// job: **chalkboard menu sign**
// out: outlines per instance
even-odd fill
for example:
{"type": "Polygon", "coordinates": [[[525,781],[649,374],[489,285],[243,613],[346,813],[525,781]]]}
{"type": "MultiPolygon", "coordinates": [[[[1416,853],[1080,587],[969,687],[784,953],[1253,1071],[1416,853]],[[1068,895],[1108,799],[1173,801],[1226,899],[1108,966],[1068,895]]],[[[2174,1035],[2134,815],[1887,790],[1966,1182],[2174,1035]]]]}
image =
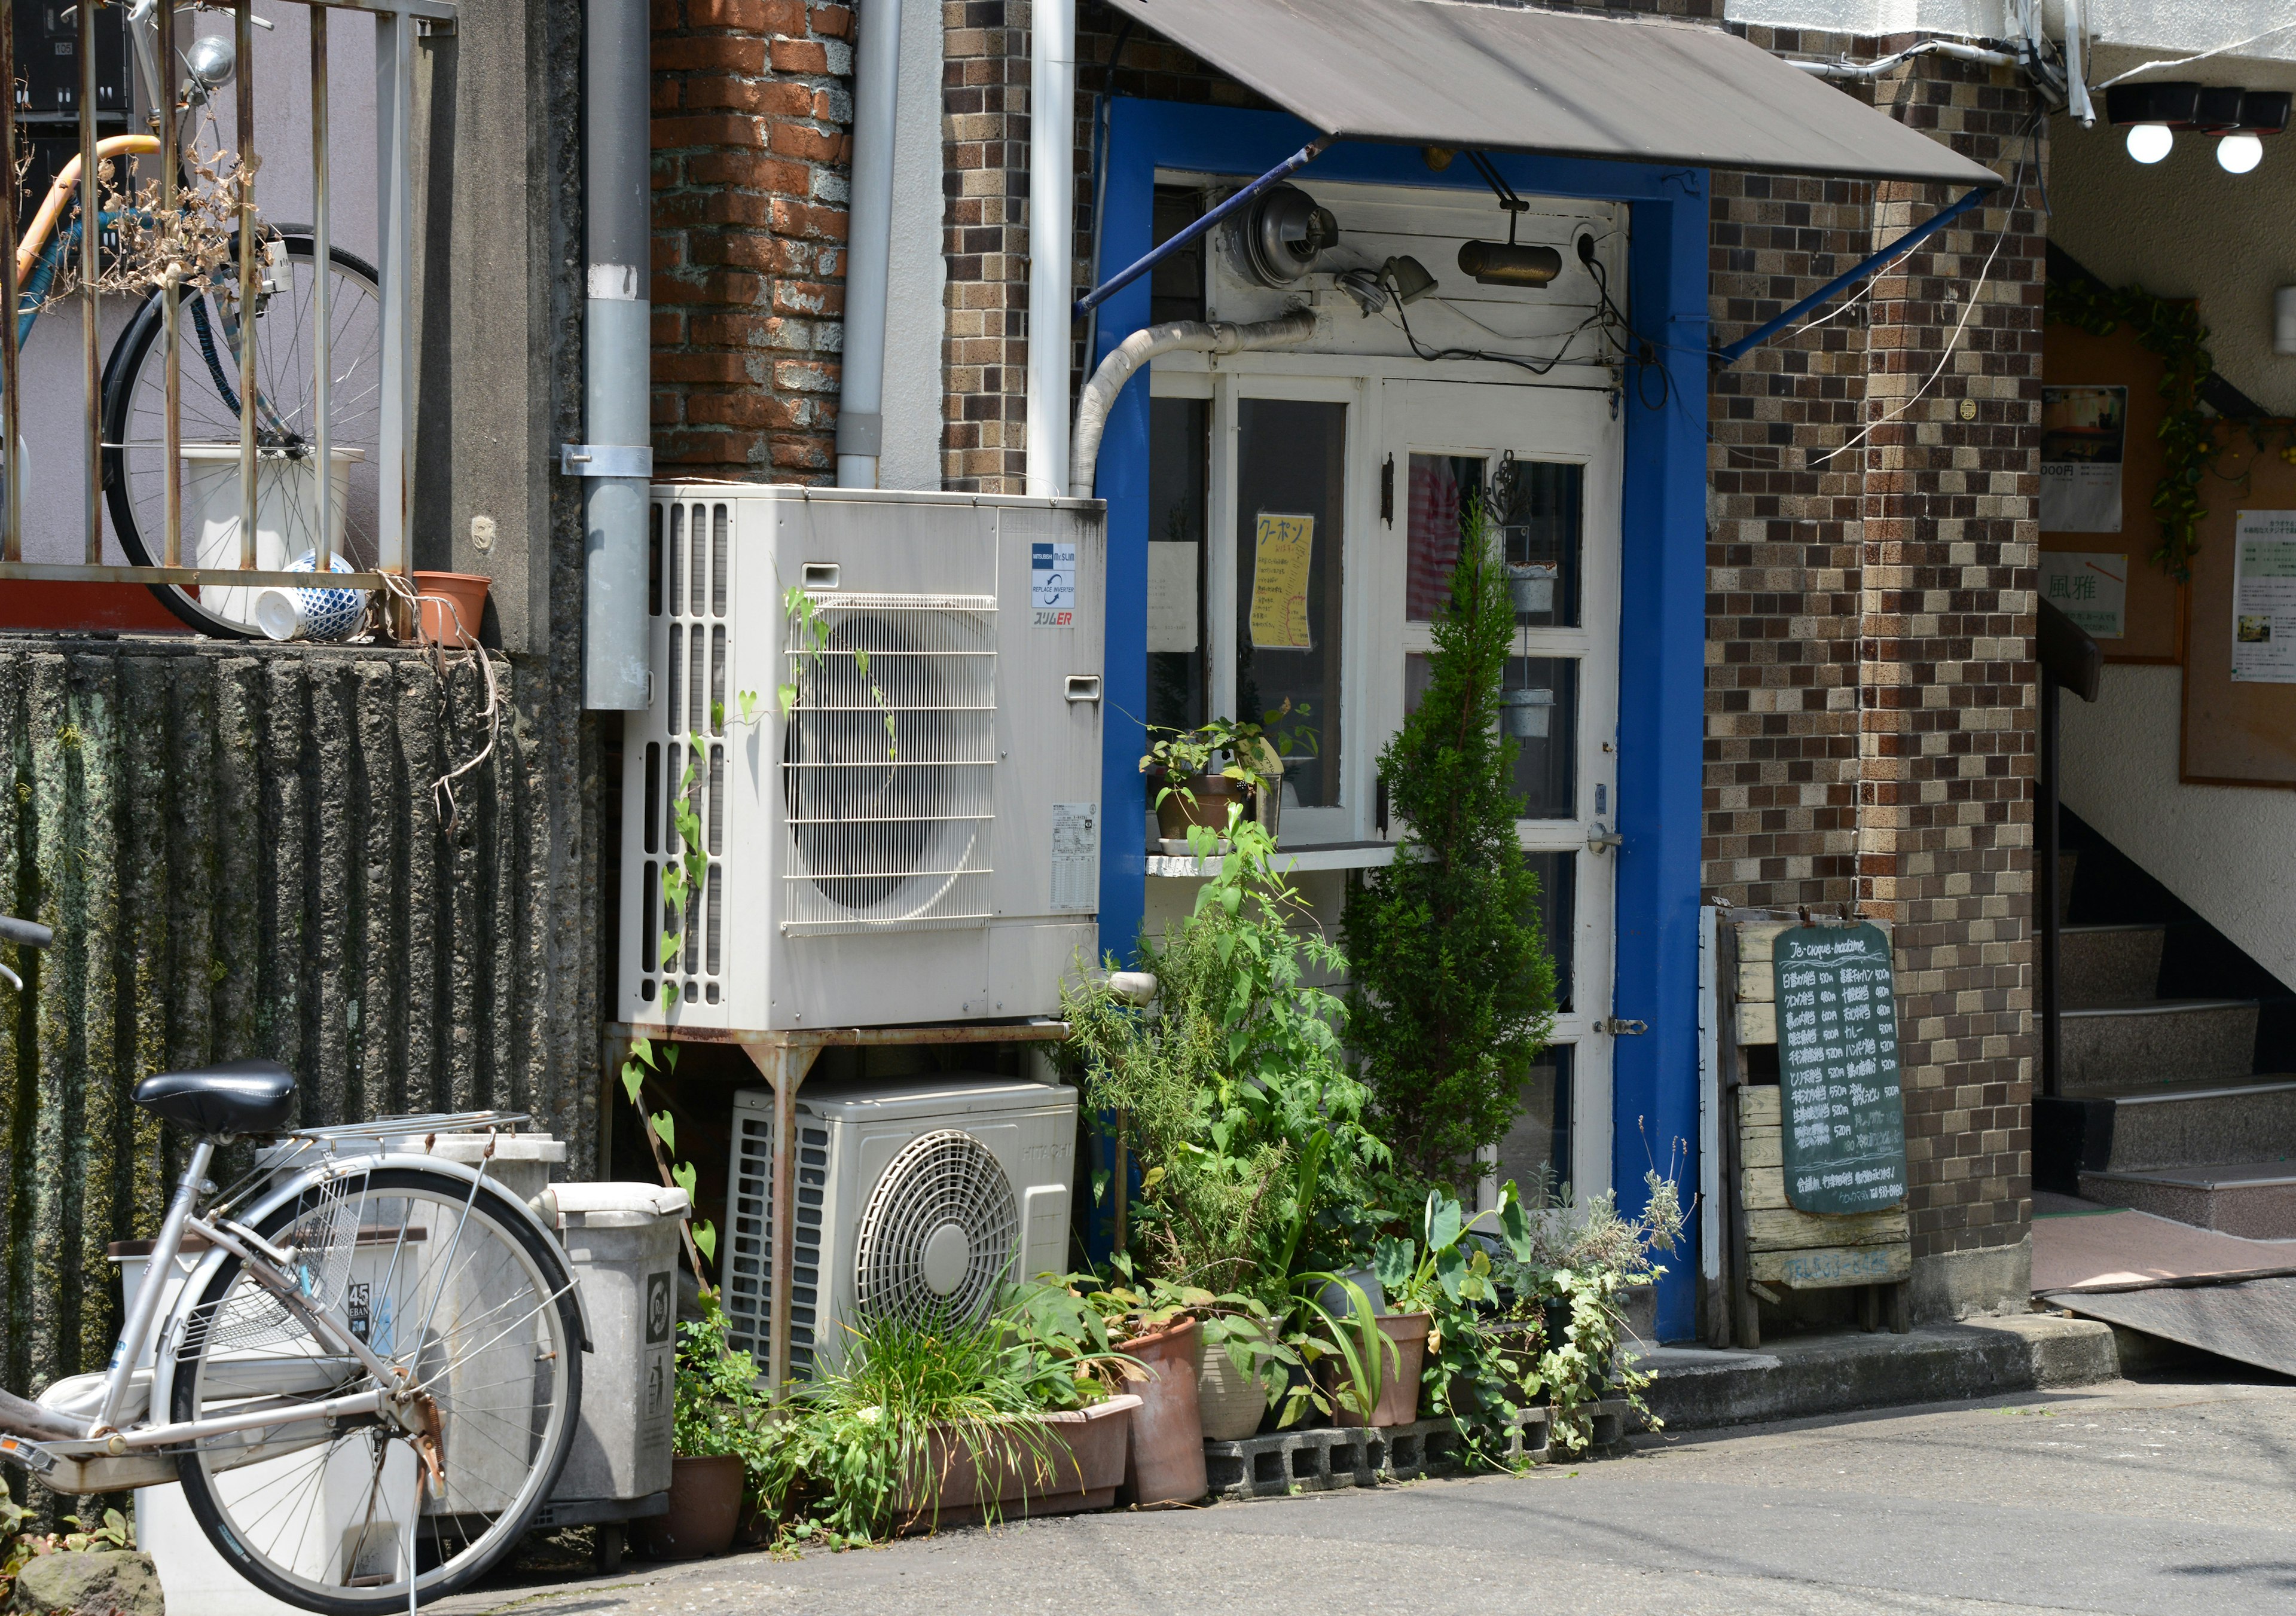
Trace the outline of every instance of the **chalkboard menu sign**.
{"type": "Polygon", "coordinates": [[[1906,1195],[1906,1165],[1890,947],[1883,934],[1870,923],[1849,927],[1795,926],[1777,934],[1774,964],[1782,1093],[1782,1155],[1786,1197],[1796,1210],[1813,1214],[1846,1215],[1878,1211],[1899,1204],[1906,1195]]]}

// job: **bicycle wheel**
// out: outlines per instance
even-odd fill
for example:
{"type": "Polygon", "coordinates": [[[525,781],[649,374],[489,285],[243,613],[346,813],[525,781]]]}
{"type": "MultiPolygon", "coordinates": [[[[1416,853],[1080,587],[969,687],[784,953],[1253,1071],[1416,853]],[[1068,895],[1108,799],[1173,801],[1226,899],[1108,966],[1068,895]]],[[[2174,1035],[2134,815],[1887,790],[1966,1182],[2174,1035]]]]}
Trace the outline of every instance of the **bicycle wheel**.
{"type": "MultiPolygon", "coordinates": [[[[285,226],[266,241],[279,250],[265,270],[274,290],[258,295],[256,320],[258,566],[277,570],[316,548],[318,489],[316,470],[316,243],[304,226],[285,226]]],[[[241,558],[238,454],[241,429],[234,267],[225,286],[180,287],[183,563],[235,568],[241,558]]],[[[376,270],[354,255],[334,249],[329,258],[332,496],[338,512],[335,552],[363,570],[376,563],[381,412],[381,303],[376,270]]],[[[131,562],[156,566],[165,561],[165,292],[148,295],[112,351],[103,376],[103,472],[109,513],[131,562]]],[[[189,627],[218,638],[261,638],[252,611],[256,591],[247,587],[152,586],[158,599],[189,627]]]]}
{"type": "MultiPolygon", "coordinates": [[[[255,1587],[305,1609],[348,1616],[408,1607],[410,1573],[424,1602],[466,1587],[512,1547],[558,1478],[579,1415],[581,1329],[562,1257],[529,1222],[461,1179],[428,1169],[391,1168],[352,1174],[310,1189],[263,1220],[257,1233],[292,1256],[292,1276],[313,1308],[341,1323],[399,1374],[399,1415],[291,1421],[203,1438],[177,1458],[186,1502],[216,1550],[255,1587]]],[[[324,1345],[236,1258],[225,1259],[188,1313],[176,1352],[170,1416],[182,1422],[263,1411],[267,1403],[350,1396],[376,1384],[360,1360],[324,1345]]]]}

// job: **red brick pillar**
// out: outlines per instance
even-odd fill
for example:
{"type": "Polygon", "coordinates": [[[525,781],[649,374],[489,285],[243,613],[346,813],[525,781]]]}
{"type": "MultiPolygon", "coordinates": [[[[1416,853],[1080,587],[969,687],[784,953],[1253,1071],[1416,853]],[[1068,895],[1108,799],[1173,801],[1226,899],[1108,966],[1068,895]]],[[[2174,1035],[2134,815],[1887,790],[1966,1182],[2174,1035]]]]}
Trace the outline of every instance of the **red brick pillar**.
{"type": "Polygon", "coordinates": [[[849,175],[852,9],[803,0],[655,0],[653,13],[653,432],[658,473],[824,482],[832,478],[849,175]]]}

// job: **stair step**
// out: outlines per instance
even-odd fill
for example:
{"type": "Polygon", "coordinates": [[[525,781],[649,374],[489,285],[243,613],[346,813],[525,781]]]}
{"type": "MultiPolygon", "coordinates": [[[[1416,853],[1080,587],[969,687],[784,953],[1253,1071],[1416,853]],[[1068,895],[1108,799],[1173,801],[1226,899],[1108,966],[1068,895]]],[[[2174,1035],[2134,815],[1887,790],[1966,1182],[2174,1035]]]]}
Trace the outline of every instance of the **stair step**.
{"type": "Polygon", "coordinates": [[[2059,1006],[2063,1010],[2126,1005],[2156,998],[2165,930],[2157,924],[2066,926],[2061,931],[2059,945],[2059,1006]]]}
{"type": "Polygon", "coordinates": [[[2035,1120],[2037,1157],[2044,1147],[2040,1134],[2078,1129],[2073,1166],[2089,1171],[2147,1170],[2251,1161],[2261,1157],[2296,1156],[2296,1079],[2284,1075],[2251,1083],[2227,1085],[2213,1081],[2166,1085],[2121,1095],[2038,1101],[2035,1120]],[[2081,1114],[2067,1120],[2054,1113],[2068,1105],[2081,1114]]]}
{"type": "MultiPolygon", "coordinates": [[[[2251,1239],[2296,1238],[2296,1159],[2136,1171],[2083,1172],[2079,1179],[2081,1195],[2086,1199],[2152,1213],[2197,1226],[2251,1239]]],[[[2291,1251],[2291,1267],[2296,1267],[2296,1251],[2291,1251]]]]}
{"type": "Polygon", "coordinates": [[[2153,1002],[2063,1011],[2059,1021],[2059,1092],[2066,1097],[2084,1097],[2156,1088],[2165,1081],[2246,1079],[2252,1074],[2259,1006],[2253,1000],[2157,1000],[2153,1002]]]}

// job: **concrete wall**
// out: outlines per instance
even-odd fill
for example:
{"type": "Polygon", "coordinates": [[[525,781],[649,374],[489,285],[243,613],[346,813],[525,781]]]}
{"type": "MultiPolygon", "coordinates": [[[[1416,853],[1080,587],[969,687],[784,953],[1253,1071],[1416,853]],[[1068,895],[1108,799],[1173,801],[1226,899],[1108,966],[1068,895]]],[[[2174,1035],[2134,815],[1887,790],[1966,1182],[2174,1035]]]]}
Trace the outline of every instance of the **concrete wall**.
{"type": "Polygon", "coordinates": [[[2197,298],[2217,371],[2272,414],[2296,414],[2296,357],[2271,353],[2274,289],[2296,283],[2296,144],[2268,140],[2263,164],[2246,176],[2227,175],[2217,163],[2210,137],[2181,135],[2169,157],[2157,165],[2139,165],[2126,154],[2123,132],[2101,124],[2087,132],[2062,116],[2052,120],[2051,238],[2092,272],[2113,286],[2136,282],[2156,294],[2197,298]]]}
{"type": "Polygon", "coordinates": [[[2094,706],[2068,696],[2062,705],[2061,793],[2064,803],[2282,981],[2296,988],[2296,931],[2288,923],[2296,908],[2296,792],[2269,788],[2178,784],[2183,669],[2172,667],[2106,666],[2099,700],[2094,706]]]}

